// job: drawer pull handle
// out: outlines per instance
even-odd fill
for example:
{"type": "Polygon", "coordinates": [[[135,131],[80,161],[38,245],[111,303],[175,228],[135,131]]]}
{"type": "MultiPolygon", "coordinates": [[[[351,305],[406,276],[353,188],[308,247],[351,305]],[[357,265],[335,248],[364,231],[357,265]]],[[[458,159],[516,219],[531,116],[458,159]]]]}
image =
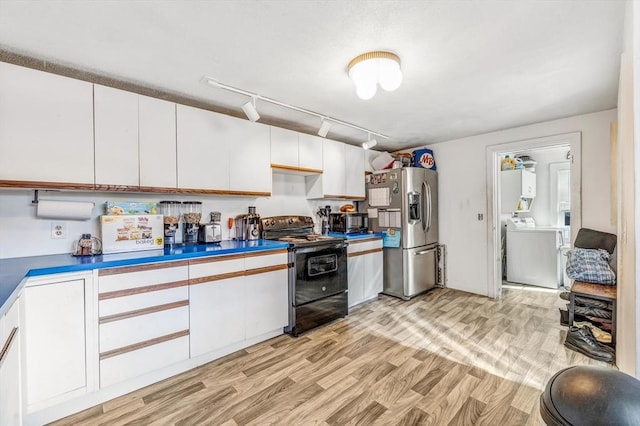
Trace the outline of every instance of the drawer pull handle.
{"type": "Polygon", "coordinates": [[[149,314],[159,312],[189,305],[189,299],[180,301],[154,306],[149,307],[131,311],[124,312],[116,314],[100,317],[99,324],[103,324],[149,314]]]}
{"type": "Polygon", "coordinates": [[[183,330],[178,332],[130,345],[105,352],[101,353],[99,357],[101,361],[112,357],[120,355],[154,345],[189,335],[189,330],[183,330]]]}
{"type": "Polygon", "coordinates": [[[14,327],[11,332],[3,347],[2,346],[2,350],[0,353],[0,362],[1,364],[4,360],[12,344],[16,334],[17,334],[18,328],[19,327],[14,327]]]}

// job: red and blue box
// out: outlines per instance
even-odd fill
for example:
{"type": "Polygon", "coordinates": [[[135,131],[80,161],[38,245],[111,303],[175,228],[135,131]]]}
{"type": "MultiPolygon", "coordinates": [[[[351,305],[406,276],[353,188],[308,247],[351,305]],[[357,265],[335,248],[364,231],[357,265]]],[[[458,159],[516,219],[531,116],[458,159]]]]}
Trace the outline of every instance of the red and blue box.
{"type": "Polygon", "coordinates": [[[432,149],[426,149],[422,149],[414,150],[412,154],[413,162],[413,167],[419,167],[434,170],[436,170],[436,164],[432,149]]]}

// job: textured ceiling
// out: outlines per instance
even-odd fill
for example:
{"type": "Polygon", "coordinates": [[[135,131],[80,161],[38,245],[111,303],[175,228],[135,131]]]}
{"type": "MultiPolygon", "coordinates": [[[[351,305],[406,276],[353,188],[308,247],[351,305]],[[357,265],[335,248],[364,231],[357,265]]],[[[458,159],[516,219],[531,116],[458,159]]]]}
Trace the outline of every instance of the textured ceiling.
{"type": "MultiPolygon", "coordinates": [[[[0,0],[0,49],[189,96],[199,100],[239,111],[246,98],[202,83],[204,75],[230,85],[348,122],[390,136],[375,148],[390,151],[616,107],[624,9],[623,0],[590,1],[524,1],[365,1],[289,0],[267,1],[16,1],[0,0]],[[390,50],[401,56],[404,82],[396,92],[380,91],[368,102],[358,99],[345,67],[354,56],[372,50],[390,50]]],[[[280,120],[312,129],[319,127],[319,119],[258,101],[258,109],[266,122],[280,120]]],[[[366,140],[367,134],[334,124],[328,137],[353,143],[366,140]]]]}

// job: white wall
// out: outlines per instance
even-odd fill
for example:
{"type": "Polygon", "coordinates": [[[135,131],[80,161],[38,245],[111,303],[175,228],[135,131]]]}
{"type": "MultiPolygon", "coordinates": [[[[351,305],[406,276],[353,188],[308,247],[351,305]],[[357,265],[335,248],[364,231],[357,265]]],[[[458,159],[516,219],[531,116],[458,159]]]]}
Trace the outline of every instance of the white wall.
{"type": "Polygon", "coordinates": [[[104,202],[109,201],[158,201],[162,200],[203,201],[203,222],[208,222],[210,211],[222,211],[223,229],[223,239],[228,239],[227,219],[247,212],[249,206],[256,206],[256,210],[262,217],[289,214],[295,214],[311,216],[317,221],[316,213],[318,206],[332,205],[332,211],[337,211],[340,205],[346,202],[319,200],[307,200],[305,194],[305,180],[304,176],[273,174],[272,196],[259,198],[249,197],[239,197],[199,196],[175,194],[129,194],[102,192],[39,191],[39,199],[48,199],[78,201],[93,201],[96,205],[93,211],[93,218],[88,221],[56,220],[36,218],[36,208],[31,203],[35,192],[31,190],[0,190],[0,258],[7,258],[64,253],[70,253],[74,242],[84,233],[100,236],[98,217],[104,213],[104,202]],[[54,221],[66,225],[67,239],[51,239],[51,225],[54,221]]]}
{"type": "Polygon", "coordinates": [[[446,245],[447,255],[447,286],[487,296],[487,248],[488,240],[486,219],[487,205],[486,180],[489,173],[486,169],[486,150],[487,146],[579,131],[582,136],[582,226],[615,233],[616,229],[610,217],[610,123],[616,120],[616,109],[578,116],[453,140],[428,146],[433,149],[439,175],[439,192],[440,242],[446,245]],[[478,213],[483,213],[483,221],[477,220],[478,213]]]}
{"type": "Polygon", "coordinates": [[[640,378],[640,327],[640,295],[637,278],[640,252],[637,248],[637,242],[640,237],[640,227],[637,223],[640,219],[640,173],[637,168],[640,163],[640,118],[637,113],[640,106],[640,55],[638,51],[640,44],[640,5],[636,2],[626,2],[623,53],[621,57],[621,65],[618,98],[618,153],[617,164],[618,226],[617,232],[618,236],[617,290],[618,304],[618,335],[616,349],[616,362],[621,371],[640,378]]]}

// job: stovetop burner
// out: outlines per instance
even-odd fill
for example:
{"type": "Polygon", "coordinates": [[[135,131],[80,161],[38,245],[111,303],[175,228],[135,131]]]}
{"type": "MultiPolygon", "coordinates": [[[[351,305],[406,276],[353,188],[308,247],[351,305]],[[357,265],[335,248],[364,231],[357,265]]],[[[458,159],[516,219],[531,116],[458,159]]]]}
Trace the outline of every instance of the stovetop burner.
{"type": "Polygon", "coordinates": [[[344,238],[316,234],[313,229],[314,225],[313,218],[306,216],[276,216],[274,217],[267,217],[262,219],[263,237],[265,239],[277,240],[289,243],[294,246],[313,246],[327,244],[344,241],[344,238]]]}

